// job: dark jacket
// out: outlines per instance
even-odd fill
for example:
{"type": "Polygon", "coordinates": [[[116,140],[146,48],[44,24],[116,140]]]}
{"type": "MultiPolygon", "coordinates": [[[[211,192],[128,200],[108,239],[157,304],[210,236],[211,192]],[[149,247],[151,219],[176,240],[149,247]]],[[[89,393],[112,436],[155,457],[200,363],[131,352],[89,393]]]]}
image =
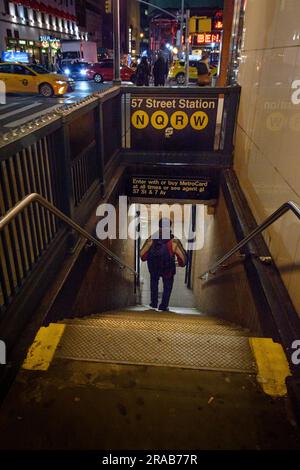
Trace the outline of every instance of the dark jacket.
{"type": "Polygon", "coordinates": [[[147,61],[142,60],[140,64],[138,65],[136,73],[136,85],[138,86],[142,86],[144,85],[149,86],[150,68],[150,67],[147,61]]]}
{"type": "Polygon", "coordinates": [[[203,61],[199,61],[198,65],[197,66],[197,81],[198,85],[202,86],[206,86],[211,84],[211,74],[210,69],[208,64],[207,64],[203,61]]]}
{"type": "Polygon", "coordinates": [[[164,85],[165,81],[168,71],[167,63],[165,61],[163,57],[159,57],[156,61],[153,68],[153,72],[154,80],[156,85],[164,85]]]}

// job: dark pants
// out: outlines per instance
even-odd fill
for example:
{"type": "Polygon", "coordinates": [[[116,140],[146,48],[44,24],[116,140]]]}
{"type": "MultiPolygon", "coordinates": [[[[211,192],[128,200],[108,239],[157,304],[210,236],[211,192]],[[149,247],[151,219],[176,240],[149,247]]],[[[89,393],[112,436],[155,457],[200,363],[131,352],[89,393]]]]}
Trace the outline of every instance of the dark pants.
{"type": "Polygon", "coordinates": [[[154,76],[154,85],[157,86],[164,86],[165,84],[165,78],[155,78],[154,76]]]}
{"type": "MultiPolygon", "coordinates": [[[[163,282],[163,292],[162,301],[158,309],[165,310],[168,308],[170,296],[171,294],[174,280],[174,276],[168,277],[166,277],[162,276],[163,282]]],[[[158,288],[160,276],[156,274],[151,274],[150,277],[151,299],[151,305],[153,308],[157,308],[158,300],[158,288]]]]}

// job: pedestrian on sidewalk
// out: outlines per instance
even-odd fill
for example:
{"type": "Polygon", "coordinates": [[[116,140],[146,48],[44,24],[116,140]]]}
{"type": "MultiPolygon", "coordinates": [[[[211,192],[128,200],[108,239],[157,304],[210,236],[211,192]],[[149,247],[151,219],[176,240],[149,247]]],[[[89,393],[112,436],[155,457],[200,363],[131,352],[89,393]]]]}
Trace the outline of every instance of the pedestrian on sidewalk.
{"type": "Polygon", "coordinates": [[[176,273],[176,267],[175,258],[177,258],[178,264],[181,268],[186,265],[187,255],[179,239],[175,238],[172,232],[172,222],[166,218],[162,218],[159,222],[159,231],[146,240],[141,250],[140,254],[142,261],[147,261],[150,277],[151,301],[150,307],[157,310],[158,302],[158,289],[160,276],[163,281],[163,292],[162,301],[159,306],[159,310],[164,311],[169,311],[168,307],[174,281],[174,277],[176,273]]]}
{"type": "Polygon", "coordinates": [[[168,67],[167,63],[164,58],[162,53],[160,52],[158,57],[154,64],[153,69],[154,85],[157,86],[164,86],[168,73],[168,67]]]}
{"type": "Polygon", "coordinates": [[[151,73],[151,71],[150,66],[146,57],[142,57],[140,64],[137,66],[136,75],[136,85],[139,86],[149,86],[149,80],[151,73]]]}
{"type": "Polygon", "coordinates": [[[210,69],[209,64],[210,57],[209,54],[205,54],[199,62],[197,66],[197,82],[199,86],[210,86],[212,78],[210,69]]]}

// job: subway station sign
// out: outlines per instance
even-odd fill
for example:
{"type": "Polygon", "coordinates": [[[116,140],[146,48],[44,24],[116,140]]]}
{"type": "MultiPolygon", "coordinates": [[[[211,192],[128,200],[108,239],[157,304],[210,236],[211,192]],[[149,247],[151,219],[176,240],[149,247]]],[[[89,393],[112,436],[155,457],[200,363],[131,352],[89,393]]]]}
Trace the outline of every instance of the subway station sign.
{"type": "Polygon", "coordinates": [[[185,151],[213,150],[214,146],[215,133],[218,101],[218,97],[176,97],[170,96],[166,97],[142,96],[138,96],[132,95],[130,104],[131,110],[131,146],[132,150],[185,151]]]}
{"type": "Polygon", "coordinates": [[[191,178],[177,178],[159,177],[155,176],[151,177],[137,176],[130,176],[129,181],[128,196],[135,198],[154,198],[158,199],[203,200],[201,201],[216,199],[218,196],[218,184],[215,178],[211,177],[191,178]]]}

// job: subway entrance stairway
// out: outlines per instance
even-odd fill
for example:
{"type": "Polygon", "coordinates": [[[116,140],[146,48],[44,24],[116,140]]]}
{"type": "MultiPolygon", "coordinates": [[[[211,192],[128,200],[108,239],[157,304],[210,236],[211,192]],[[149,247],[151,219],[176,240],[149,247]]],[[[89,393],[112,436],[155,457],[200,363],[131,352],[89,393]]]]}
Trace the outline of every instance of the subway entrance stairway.
{"type": "Polygon", "coordinates": [[[294,342],[300,338],[299,317],[262,232],[290,210],[300,219],[300,209],[295,202],[280,201],[281,206],[263,221],[256,221],[233,167],[234,139],[240,87],[175,89],[165,88],[114,87],[101,94],[89,97],[23,129],[15,130],[0,138],[0,211],[0,339],[6,346],[7,360],[0,372],[0,449],[48,449],[299,449],[300,395],[299,367],[292,360],[294,342]],[[187,269],[176,276],[171,313],[159,313],[139,305],[149,302],[149,291],[140,296],[145,276],[139,262],[140,240],[117,237],[100,242],[96,230],[101,216],[97,209],[108,204],[114,208],[119,221],[120,196],[129,198],[126,208],[134,205],[141,222],[148,219],[139,209],[158,203],[189,205],[190,229],[200,219],[203,223],[203,248],[188,253],[187,269]],[[137,103],[143,104],[147,96],[165,105],[166,100],[176,104],[179,97],[187,104],[202,99],[211,104],[210,124],[204,130],[186,126],[188,134],[166,132],[151,125],[139,129],[135,120],[137,103]]]}
{"type": "Polygon", "coordinates": [[[250,331],[216,317],[204,315],[195,309],[174,309],[167,313],[156,312],[141,306],[113,311],[82,318],[71,318],[41,328],[28,352],[26,360],[2,406],[0,421],[1,449],[230,449],[295,449],[300,447],[299,435],[285,397],[272,397],[265,393],[257,380],[257,374],[261,374],[260,380],[280,393],[281,384],[276,381],[276,376],[264,376],[264,358],[267,353],[271,362],[273,352],[269,343],[264,350],[264,338],[252,339],[250,331]]]}

